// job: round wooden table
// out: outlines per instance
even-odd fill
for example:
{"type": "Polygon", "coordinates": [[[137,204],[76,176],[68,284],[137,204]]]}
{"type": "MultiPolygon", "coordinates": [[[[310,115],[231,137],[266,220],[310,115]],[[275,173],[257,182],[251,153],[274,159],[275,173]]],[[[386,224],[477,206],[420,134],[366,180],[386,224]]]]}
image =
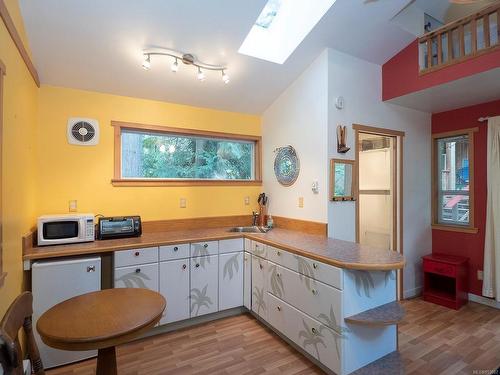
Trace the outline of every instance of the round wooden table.
{"type": "Polygon", "coordinates": [[[39,319],[37,323],[37,329],[44,343],[54,348],[71,351],[98,350],[97,367],[96,374],[101,375],[112,375],[117,374],[115,346],[128,342],[155,326],[161,318],[166,305],[165,298],[158,293],[147,289],[133,288],[117,288],[94,292],[75,297],[58,304],[45,312],[39,319]]]}

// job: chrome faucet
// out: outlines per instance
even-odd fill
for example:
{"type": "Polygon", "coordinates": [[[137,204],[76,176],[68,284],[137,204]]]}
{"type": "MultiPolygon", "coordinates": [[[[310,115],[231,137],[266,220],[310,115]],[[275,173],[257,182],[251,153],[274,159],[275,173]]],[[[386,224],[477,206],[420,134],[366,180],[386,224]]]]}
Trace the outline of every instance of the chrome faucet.
{"type": "Polygon", "coordinates": [[[257,220],[259,216],[259,213],[258,213],[254,211],[252,212],[253,218],[252,226],[257,226],[257,220]]]}

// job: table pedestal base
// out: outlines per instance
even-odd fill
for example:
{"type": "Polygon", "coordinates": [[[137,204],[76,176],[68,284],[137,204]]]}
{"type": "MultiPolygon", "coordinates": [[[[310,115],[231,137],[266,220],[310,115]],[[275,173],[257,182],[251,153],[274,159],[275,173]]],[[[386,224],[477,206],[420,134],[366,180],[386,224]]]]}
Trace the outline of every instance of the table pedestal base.
{"type": "Polygon", "coordinates": [[[115,346],[109,348],[99,349],[98,351],[97,364],[96,375],[117,375],[116,352],[115,346]]]}

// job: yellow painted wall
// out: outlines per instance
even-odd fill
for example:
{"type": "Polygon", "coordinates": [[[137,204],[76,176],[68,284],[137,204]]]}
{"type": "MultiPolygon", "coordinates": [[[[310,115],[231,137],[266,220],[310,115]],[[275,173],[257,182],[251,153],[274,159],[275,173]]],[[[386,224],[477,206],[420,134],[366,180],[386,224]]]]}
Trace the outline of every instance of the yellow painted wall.
{"type": "MultiPolygon", "coordinates": [[[[34,225],[36,216],[36,180],[35,162],[37,150],[36,141],[36,130],[38,122],[38,90],[6,29],[4,24],[0,19],[0,58],[6,66],[7,74],[4,78],[3,149],[2,161],[3,251],[3,263],[4,271],[8,273],[4,285],[0,290],[0,318],[14,298],[21,292],[23,279],[21,237],[29,231],[34,225]]],[[[16,0],[7,0],[6,4],[22,38],[25,34],[16,0]]]]}
{"type": "Polygon", "coordinates": [[[152,220],[249,214],[256,208],[257,197],[261,190],[261,186],[205,187],[115,187],[111,185],[114,165],[113,153],[114,147],[112,120],[116,120],[224,132],[255,135],[261,135],[261,117],[175,104],[43,85],[40,91],[40,117],[38,139],[39,152],[37,160],[38,170],[38,214],[67,213],[69,200],[78,200],[78,212],[88,212],[112,215],[140,214],[144,220],[152,220]],[[98,119],[100,127],[100,143],[96,146],[77,146],[68,144],[66,136],[66,125],[69,117],[86,117],[98,119]],[[180,197],[187,199],[187,208],[179,208],[180,197]],[[249,196],[253,204],[244,206],[244,196],[249,196]]]}

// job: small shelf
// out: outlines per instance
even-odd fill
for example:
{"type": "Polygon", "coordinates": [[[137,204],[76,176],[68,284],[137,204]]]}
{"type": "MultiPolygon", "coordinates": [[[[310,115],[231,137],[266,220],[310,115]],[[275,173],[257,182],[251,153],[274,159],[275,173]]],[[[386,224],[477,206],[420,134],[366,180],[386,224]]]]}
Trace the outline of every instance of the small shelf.
{"type": "Polygon", "coordinates": [[[398,301],[394,301],[366,311],[345,318],[346,323],[363,325],[378,326],[382,326],[398,324],[403,318],[405,314],[405,310],[398,301]]]}
{"type": "Polygon", "coordinates": [[[404,374],[404,369],[403,362],[400,355],[399,351],[395,351],[351,373],[351,375],[399,375],[404,374]]]}

